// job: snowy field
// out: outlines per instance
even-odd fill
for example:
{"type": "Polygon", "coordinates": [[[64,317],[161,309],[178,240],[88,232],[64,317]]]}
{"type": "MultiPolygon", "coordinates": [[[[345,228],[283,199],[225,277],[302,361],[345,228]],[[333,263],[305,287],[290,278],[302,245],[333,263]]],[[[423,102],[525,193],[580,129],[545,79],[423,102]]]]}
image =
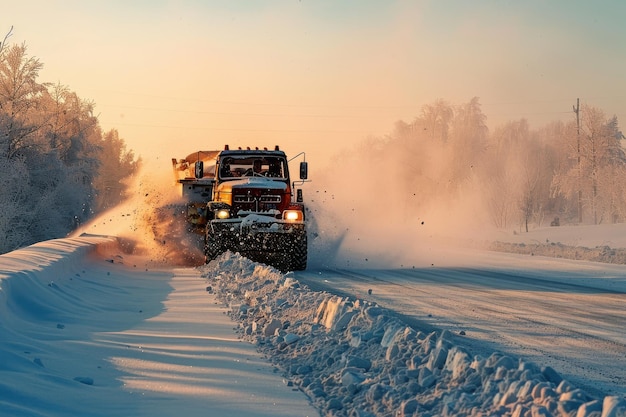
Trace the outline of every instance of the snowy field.
{"type": "Polygon", "coordinates": [[[488,241],[483,246],[489,249],[513,253],[518,253],[578,260],[588,260],[596,262],[611,263],[626,265],[626,224],[602,224],[600,225],[550,227],[533,230],[527,233],[493,233],[488,241]]]}
{"type": "MultiPolygon", "coordinates": [[[[173,415],[200,416],[434,416],[589,416],[614,417],[626,415],[626,400],[621,396],[595,397],[565,380],[551,367],[496,353],[477,357],[452,340],[448,331],[425,332],[408,326],[375,304],[309,290],[293,277],[228,253],[213,263],[198,268],[158,267],[149,258],[124,254],[112,239],[92,236],[44,242],[0,257],[0,416],[169,416],[173,415]]],[[[521,239],[593,246],[597,244],[625,247],[620,232],[609,238],[612,229],[572,237],[573,228],[546,229],[525,235],[501,235],[498,240],[516,243],[521,239]]],[[[621,278],[620,291],[626,292],[626,282],[621,278]]]]}

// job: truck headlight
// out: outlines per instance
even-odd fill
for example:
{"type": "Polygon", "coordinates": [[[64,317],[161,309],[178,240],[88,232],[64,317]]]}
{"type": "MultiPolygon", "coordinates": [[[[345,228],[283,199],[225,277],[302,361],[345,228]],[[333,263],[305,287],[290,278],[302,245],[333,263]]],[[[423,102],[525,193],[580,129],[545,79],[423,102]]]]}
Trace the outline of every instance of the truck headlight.
{"type": "Polygon", "coordinates": [[[230,218],[230,211],[226,209],[219,209],[214,212],[215,218],[220,219],[226,219],[230,218]]]}
{"type": "Polygon", "coordinates": [[[283,219],[287,221],[303,221],[304,217],[304,213],[302,211],[298,210],[285,210],[283,213],[283,219]]]}

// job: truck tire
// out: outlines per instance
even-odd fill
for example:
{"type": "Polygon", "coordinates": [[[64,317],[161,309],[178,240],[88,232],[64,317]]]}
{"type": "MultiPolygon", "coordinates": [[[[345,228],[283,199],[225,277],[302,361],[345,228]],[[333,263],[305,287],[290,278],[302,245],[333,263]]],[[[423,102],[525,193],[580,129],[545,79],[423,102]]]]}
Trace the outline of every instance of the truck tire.
{"type": "Polygon", "coordinates": [[[216,235],[212,233],[206,233],[205,238],[204,252],[205,254],[205,263],[208,263],[213,260],[217,258],[223,251],[223,250],[216,235]]]}
{"type": "Polygon", "coordinates": [[[307,238],[306,232],[305,234],[295,237],[291,246],[289,256],[289,269],[293,271],[298,271],[305,270],[307,266],[308,251],[307,238]]]}

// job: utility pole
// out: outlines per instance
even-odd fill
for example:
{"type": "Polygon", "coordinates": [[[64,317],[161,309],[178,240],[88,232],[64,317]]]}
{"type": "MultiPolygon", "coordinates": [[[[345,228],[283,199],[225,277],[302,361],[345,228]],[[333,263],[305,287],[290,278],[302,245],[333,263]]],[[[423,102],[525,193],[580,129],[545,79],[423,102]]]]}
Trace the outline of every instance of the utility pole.
{"type": "Polygon", "coordinates": [[[582,204],[582,175],[581,160],[580,137],[580,109],[579,98],[577,98],[576,106],[573,107],[574,113],[576,114],[577,136],[577,153],[578,175],[578,206],[579,224],[582,224],[583,219],[582,204]]]}

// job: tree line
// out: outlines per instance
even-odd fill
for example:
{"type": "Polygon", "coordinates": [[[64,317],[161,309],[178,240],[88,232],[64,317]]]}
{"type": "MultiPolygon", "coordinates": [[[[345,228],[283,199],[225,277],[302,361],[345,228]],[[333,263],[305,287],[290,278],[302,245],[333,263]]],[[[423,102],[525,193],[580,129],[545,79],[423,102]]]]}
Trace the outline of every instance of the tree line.
{"type": "Polygon", "coordinates": [[[0,254],[40,241],[64,236],[95,215],[117,204],[125,198],[126,186],[123,181],[138,170],[140,163],[115,129],[103,133],[94,110],[94,103],[82,99],[63,85],[46,83],[38,80],[43,64],[36,58],[28,55],[26,45],[6,45],[10,32],[0,44],[0,254]]]}
{"type": "MultiPolygon", "coordinates": [[[[424,106],[412,121],[398,121],[389,135],[379,138],[370,138],[341,161],[345,165],[348,159],[377,168],[372,176],[361,170],[360,177],[395,201],[405,216],[411,216],[430,205],[468,206],[478,198],[481,213],[496,227],[526,230],[532,226],[626,222],[626,155],[622,146],[623,136],[616,116],[608,117],[601,109],[584,104],[575,111],[579,117],[566,122],[556,121],[534,130],[525,119],[507,122],[489,131],[479,100],[476,96],[466,103],[452,104],[442,99],[424,106]]],[[[7,35],[0,45],[0,254],[42,240],[65,236],[85,221],[123,201],[127,190],[124,181],[138,171],[141,162],[126,145],[115,129],[103,133],[94,110],[94,103],[82,99],[63,85],[40,82],[38,78],[43,65],[37,58],[29,56],[25,44],[6,46],[7,35]]]]}
{"type": "Polygon", "coordinates": [[[424,106],[419,115],[409,122],[399,121],[387,137],[371,138],[352,154],[351,158],[371,160],[372,166],[382,167],[377,176],[383,179],[371,178],[371,185],[380,182],[386,193],[395,193],[396,201],[404,201],[404,215],[409,216],[430,204],[469,206],[469,202],[478,199],[480,209],[488,221],[497,228],[528,231],[531,226],[614,223],[626,221],[626,155],[622,146],[623,135],[619,128],[617,116],[607,117],[601,109],[588,105],[579,106],[578,121],[572,112],[572,121],[556,121],[533,130],[526,119],[507,122],[490,131],[486,125],[487,117],[482,111],[479,98],[475,97],[465,104],[453,105],[442,99],[424,106]],[[400,183],[390,191],[389,178],[400,183]]]}

